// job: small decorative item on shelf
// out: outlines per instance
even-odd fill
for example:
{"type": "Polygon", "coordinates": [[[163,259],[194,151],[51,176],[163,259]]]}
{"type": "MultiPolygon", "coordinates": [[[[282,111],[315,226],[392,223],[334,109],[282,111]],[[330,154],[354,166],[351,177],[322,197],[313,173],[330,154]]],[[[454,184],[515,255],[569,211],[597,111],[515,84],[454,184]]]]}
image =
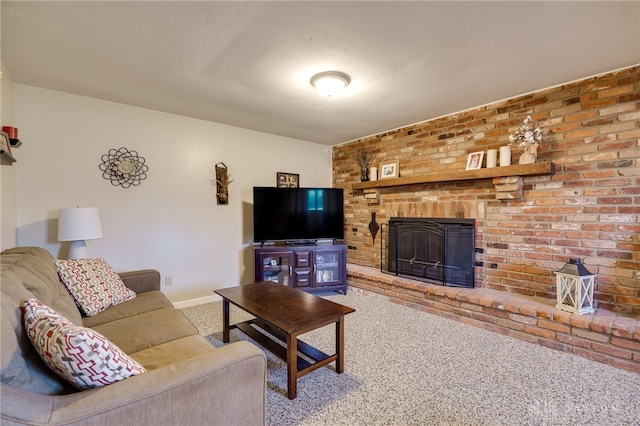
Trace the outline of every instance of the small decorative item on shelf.
{"type": "Polygon", "coordinates": [[[368,226],[369,229],[372,236],[373,244],[375,244],[375,238],[380,228],[380,227],[376,220],[376,213],[372,211],[371,216],[371,221],[368,226]]]}
{"type": "Polygon", "coordinates": [[[519,160],[519,164],[531,164],[536,162],[538,155],[537,150],[539,146],[539,142],[542,141],[542,132],[539,126],[538,122],[532,120],[531,116],[527,116],[524,121],[524,125],[519,128],[511,135],[509,137],[510,142],[524,148],[524,151],[519,160]]]}
{"type": "Polygon", "coordinates": [[[229,195],[228,188],[229,184],[233,182],[228,173],[228,168],[224,163],[220,162],[215,165],[215,180],[209,180],[212,184],[216,183],[216,189],[217,205],[227,205],[229,201],[229,195]]]}
{"type": "Polygon", "coordinates": [[[356,161],[360,168],[361,173],[360,180],[363,182],[369,181],[368,173],[371,162],[373,156],[371,152],[367,151],[364,149],[359,149],[356,153],[356,161]]]}
{"type": "Polygon", "coordinates": [[[4,126],[3,125],[2,130],[7,133],[10,143],[13,148],[19,148],[22,144],[18,137],[18,128],[11,126],[4,126]]]}

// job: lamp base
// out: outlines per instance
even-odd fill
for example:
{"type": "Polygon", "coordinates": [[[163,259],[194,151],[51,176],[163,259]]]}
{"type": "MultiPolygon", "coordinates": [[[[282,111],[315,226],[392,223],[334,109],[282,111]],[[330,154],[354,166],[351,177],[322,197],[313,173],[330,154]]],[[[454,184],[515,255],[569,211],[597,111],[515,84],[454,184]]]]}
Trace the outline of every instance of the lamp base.
{"type": "Polygon", "coordinates": [[[87,258],[89,257],[88,253],[88,249],[85,240],[75,240],[77,241],[72,241],[70,246],[68,258],[72,260],[75,259],[87,258]]]}

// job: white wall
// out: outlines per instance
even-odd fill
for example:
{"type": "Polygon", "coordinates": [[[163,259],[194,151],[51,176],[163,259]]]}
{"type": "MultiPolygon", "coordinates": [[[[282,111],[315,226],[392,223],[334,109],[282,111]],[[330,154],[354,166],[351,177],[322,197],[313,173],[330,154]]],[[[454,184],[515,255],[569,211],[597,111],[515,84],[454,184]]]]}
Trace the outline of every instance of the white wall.
{"type": "Polygon", "coordinates": [[[326,146],[210,122],[23,85],[15,84],[15,115],[22,142],[17,178],[18,194],[18,244],[43,246],[57,257],[64,257],[68,247],[56,241],[58,208],[79,206],[100,208],[104,238],[88,241],[90,256],[105,258],[117,271],[152,268],[172,277],[173,285],[162,289],[174,302],[212,295],[213,289],[253,282],[252,225],[252,186],[275,186],[276,172],[300,173],[301,186],[331,186],[331,153],[326,146]],[[140,186],[124,189],[104,179],[98,167],[102,156],[112,149],[121,147],[137,151],[149,167],[148,177],[140,186]],[[216,162],[225,162],[232,178],[229,205],[216,205],[215,186],[209,183],[216,162]]]}

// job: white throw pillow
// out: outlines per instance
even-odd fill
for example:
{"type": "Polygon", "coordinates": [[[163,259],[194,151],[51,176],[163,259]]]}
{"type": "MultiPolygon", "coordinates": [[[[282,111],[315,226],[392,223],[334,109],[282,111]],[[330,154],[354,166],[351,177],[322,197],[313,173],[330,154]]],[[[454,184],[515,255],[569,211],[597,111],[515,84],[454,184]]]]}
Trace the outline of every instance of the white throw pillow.
{"type": "Polygon", "coordinates": [[[109,307],[135,298],[135,293],[126,287],[119,276],[107,263],[102,257],[94,259],[85,259],[65,260],[55,259],[55,263],[60,279],[72,296],[77,304],[87,316],[93,316],[109,307]]]}
{"type": "Polygon", "coordinates": [[[131,358],[118,347],[101,334],[91,329],[75,325],[53,309],[34,299],[25,301],[24,312],[24,323],[28,336],[36,350],[44,361],[51,369],[73,385],[81,389],[87,389],[114,383],[134,375],[138,375],[146,372],[144,367],[131,358]]]}

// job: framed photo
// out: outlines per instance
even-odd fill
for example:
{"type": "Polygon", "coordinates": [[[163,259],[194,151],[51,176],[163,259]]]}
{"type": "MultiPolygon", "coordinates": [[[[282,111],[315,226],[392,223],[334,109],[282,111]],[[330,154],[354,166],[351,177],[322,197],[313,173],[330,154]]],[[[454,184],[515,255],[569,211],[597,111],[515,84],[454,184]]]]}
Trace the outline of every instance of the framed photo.
{"type": "Polygon", "coordinates": [[[0,154],[2,154],[6,152],[10,154],[11,154],[10,142],[7,133],[3,131],[0,131],[0,154]]]}
{"type": "Polygon", "coordinates": [[[399,177],[399,161],[395,160],[397,161],[393,161],[385,163],[381,163],[380,168],[380,174],[379,179],[386,179],[395,178],[399,177]]]}
{"type": "Polygon", "coordinates": [[[466,170],[474,170],[479,169],[483,166],[482,165],[484,155],[484,151],[480,151],[480,152],[469,153],[466,166],[466,170]]]}
{"type": "Polygon", "coordinates": [[[9,165],[16,161],[15,160],[11,152],[11,146],[9,138],[7,133],[3,131],[0,131],[0,148],[1,164],[9,165]]]}
{"type": "Polygon", "coordinates": [[[276,186],[280,188],[299,188],[299,174],[285,173],[281,172],[277,172],[276,186]]]}

